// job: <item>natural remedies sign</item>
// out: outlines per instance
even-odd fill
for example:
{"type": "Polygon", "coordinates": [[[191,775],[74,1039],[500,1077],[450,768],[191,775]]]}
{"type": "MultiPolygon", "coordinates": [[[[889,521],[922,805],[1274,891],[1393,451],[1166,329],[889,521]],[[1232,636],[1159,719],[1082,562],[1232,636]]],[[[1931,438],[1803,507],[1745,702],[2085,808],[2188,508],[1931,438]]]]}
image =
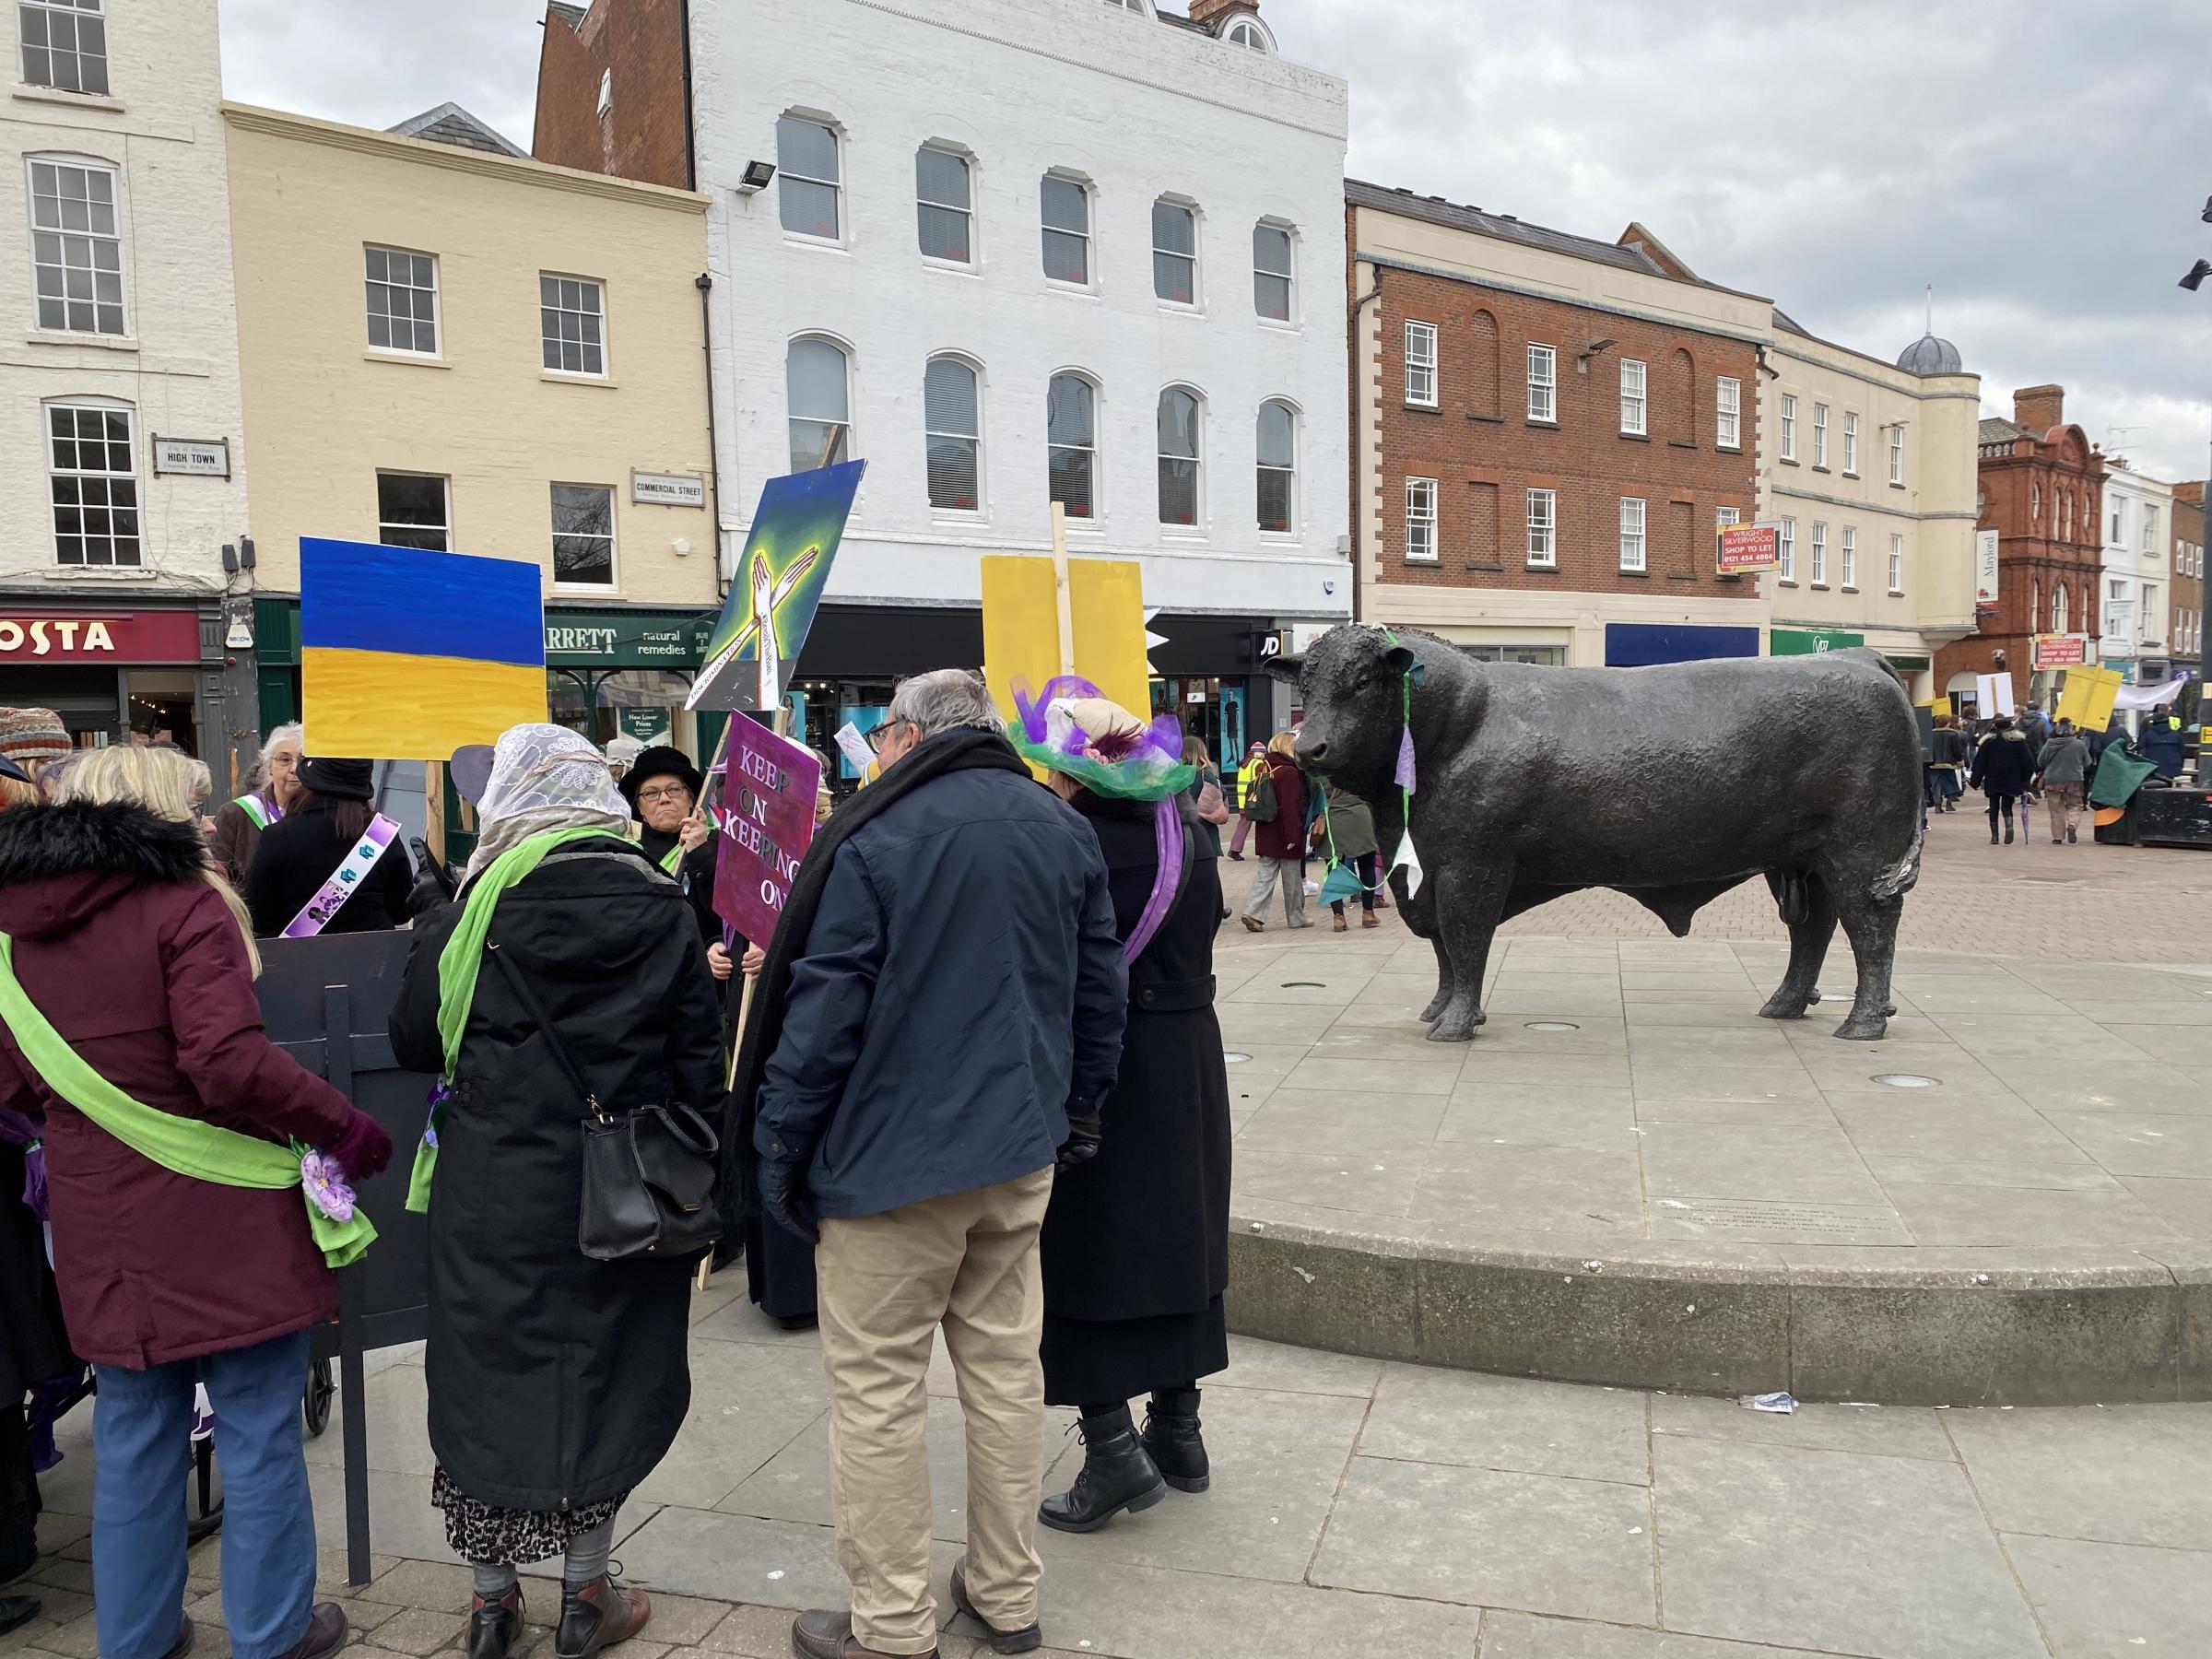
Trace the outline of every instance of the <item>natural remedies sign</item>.
{"type": "Polygon", "coordinates": [[[821,766],[812,751],[773,733],[741,714],[729,722],[718,860],[713,896],[714,911],[748,942],[765,947],[771,936],[813,834],[821,766]]]}

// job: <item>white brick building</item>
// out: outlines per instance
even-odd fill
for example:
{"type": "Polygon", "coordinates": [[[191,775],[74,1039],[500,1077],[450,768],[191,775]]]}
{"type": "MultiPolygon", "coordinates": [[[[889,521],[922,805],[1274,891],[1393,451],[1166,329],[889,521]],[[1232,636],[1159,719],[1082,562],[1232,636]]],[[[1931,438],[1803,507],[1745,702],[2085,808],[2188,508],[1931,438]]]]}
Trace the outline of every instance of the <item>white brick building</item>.
{"type": "Polygon", "coordinates": [[[229,782],[224,747],[255,745],[250,661],[225,672],[222,547],[248,531],[216,8],[170,0],[23,0],[0,17],[14,87],[0,120],[8,163],[0,171],[12,253],[0,265],[0,703],[57,706],[82,744],[166,734],[210,761],[219,789],[229,782]]]}
{"type": "Polygon", "coordinates": [[[2109,470],[2102,495],[2103,514],[2100,601],[2100,655],[2105,666],[2122,670],[2131,683],[2166,679],[2173,642],[2167,639],[2172,593],[2169,552],[2172,538],[2173,487],[2133,471],[2121,457],[2107,456],[2109,470]],[[2145,662],[2156,665],[2148,675],[2140,671],[2145,662]]]}

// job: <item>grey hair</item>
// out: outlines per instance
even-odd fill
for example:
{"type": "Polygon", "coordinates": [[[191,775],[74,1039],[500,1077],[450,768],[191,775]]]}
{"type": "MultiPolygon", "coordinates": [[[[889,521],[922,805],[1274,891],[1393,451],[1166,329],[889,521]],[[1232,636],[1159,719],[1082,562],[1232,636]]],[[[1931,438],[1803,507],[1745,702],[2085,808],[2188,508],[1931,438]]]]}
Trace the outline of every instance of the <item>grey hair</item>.
{"type": "Polygon", "coordinates": [[[889,722],[912,724],[923,738],[962,727],[1000,731],[1003,722],[983,681],[978,673],[965,669],[941,669],[909,677],[896,687],[887,718],[889,722]]]}
{"type": "Polygon", "coordinates": [[[265,786],[269,780],[270,759],[278,746],[288,742],[303,747],[303,725],[296,721],[279,725],[270,732],[261,748],[252,782],[255,788],[265,786]]]}

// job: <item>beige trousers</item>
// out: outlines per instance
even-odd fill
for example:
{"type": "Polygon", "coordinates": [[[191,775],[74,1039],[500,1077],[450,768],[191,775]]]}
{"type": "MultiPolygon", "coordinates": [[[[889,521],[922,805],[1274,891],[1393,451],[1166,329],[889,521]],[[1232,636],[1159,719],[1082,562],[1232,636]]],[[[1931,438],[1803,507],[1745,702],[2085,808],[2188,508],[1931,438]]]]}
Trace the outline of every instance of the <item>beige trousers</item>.
{"type": "Polygon", "coordinates": [[[1039,1348],[1042,1314],[1039,1241],[1054,1174],[1048,1168],[1012,1181],[863,1218],[822,1220],[817,1259],[820,1339],[830,1391],[832,1493],[839,1559],[851,1582],[854,1634],[865,1647],[888,1654],[926,1654],[936,1646],[935,1603],[930,1583],[933,1511],[926,1454],[926,1377],[935,1328],[942,1324],[966,1419],[969,1594],[982,1618],[997,1629],[1018,1629],[1036,1621],[1041,1565],[1034,1548],[1043,1394],[1039,1348]]]}

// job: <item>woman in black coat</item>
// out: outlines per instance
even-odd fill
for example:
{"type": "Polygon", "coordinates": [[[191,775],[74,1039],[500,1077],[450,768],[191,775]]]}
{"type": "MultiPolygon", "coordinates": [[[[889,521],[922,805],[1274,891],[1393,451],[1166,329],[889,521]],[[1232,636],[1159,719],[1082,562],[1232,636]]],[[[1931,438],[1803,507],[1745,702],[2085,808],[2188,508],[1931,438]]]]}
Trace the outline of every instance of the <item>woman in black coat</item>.
{"type": "MultiPolygon", "coordinates": [[[[6,1109],[0,1109],[0,1586],[29,1571],[38,1559],[36,1526],[40,1500],[24,1401],[32,1389],[53,1379],[80,1375],[84,1367],[69,1351],[53,1277],[49,1269],[41,1223],[24,1201],[27,1140],[37,1124],[6,1109]]],[[[41,1609],[35,1597],[0,1593],[0,1636],[29,1622],[41,1609]]]]}
{"type": "Polygon", "coordinates": [[[647,1615],[642,1593],[611,1583],[606,1564],[618,1508],[668,1452],[688,1409],[688,1282],[696,1259],[593,1261],[578,1248],[583,1102],[556,1053],[555,1041],[609,1112],[680,1100],[719,1123],[722,1088],[717,1011],[695,920],[679,889],[627,837],[628,811],[596,750],[564,728],[530,724],[501,737],[483,802],[483,832],[458,901],[418,918],[411,958],[388,1029],[396,1056],[410,1068],[449,1072],[439,1028],[441,959],[485,873],[502,853],[559,830],[581,830],[499,896],[450,1077],[429,1203],[429,1432],[439,1465],[431,1500],[444,1512],[449,1542],[477,1571],[469,1638],[470,1659],[502,1659],[523,1627],[522,1595],[513,1565],[566,1552],[558,1651],[578,1654],[636,1633],[647,1615]],[[533,996],[554,1028],[550,1034],[528,1006],[533,996]]]}
{"type": "Polygon", "coordinates": [[[2000,717],[1976,750],[1969,781],[1987,796],[1992,843],[1998,843],[2001,814],[2003,841],[2009,844],[2014,839],[2014,813],[2017,801],[2026,792],[2035,773],[2036,749],[2009,718],[2000,717]]]}
{"type": "MultiPolygon", "coordinates": [[[[1221,910],[1216,851],[1179,793],[1168,797],[1180,817],[1188,865],[1168,872],[1166,913],[1129,966],[1128,1017],[1117,1084],[1100,1111],[1097,1156],[1059,1171],[1041,1235],[1045,1315],[1041,1346],[1047,1403],[1080,1407],[1087,1461],[1070,1490],[1042,1502],[1039,1520],[1058,1530],[1086,1532],[1159,1500],[1169,1485],[1189,1493],[1206,1490],[1211,1476],[1200,1430],[1198,1381],[1228,1365],[1223,1295],[1227,1285],[1230,1160],[1230,1103],[1220,1033],[1214,1009],[1213,944],[1221,910]],[[1147,1393],[1151,1401],[1141,1436],[1135,1430],[1127,1400],[1147,1393]]],[[[1126,945],[1136,934],[1160,875],[1154,800],[1110,797],[1055,770],[1052,783],[1094,828],[1108,868],[1118,932],[1126,945]]],[[[1087,730],[1136,721],[1101,698],[1070,703],[1071,717],[1087,730]]],[[[1033,760],[1065,747],[1017,745],[1033,760]]]]}
{"type": "MultiPolygon", "coordinates": [[[[317,758],[303,761],[298,773],[297,793],[284,818],[263,830],[248,871],[244,896],[257,936],[280,935],[337,871],[372,819],[373,776],[371,760],[317,758]]],[[[412,877],[406,852],[395,834],[387,849],[320,933],[336,934],[393,929],[406,924],[412,877]]]]}

